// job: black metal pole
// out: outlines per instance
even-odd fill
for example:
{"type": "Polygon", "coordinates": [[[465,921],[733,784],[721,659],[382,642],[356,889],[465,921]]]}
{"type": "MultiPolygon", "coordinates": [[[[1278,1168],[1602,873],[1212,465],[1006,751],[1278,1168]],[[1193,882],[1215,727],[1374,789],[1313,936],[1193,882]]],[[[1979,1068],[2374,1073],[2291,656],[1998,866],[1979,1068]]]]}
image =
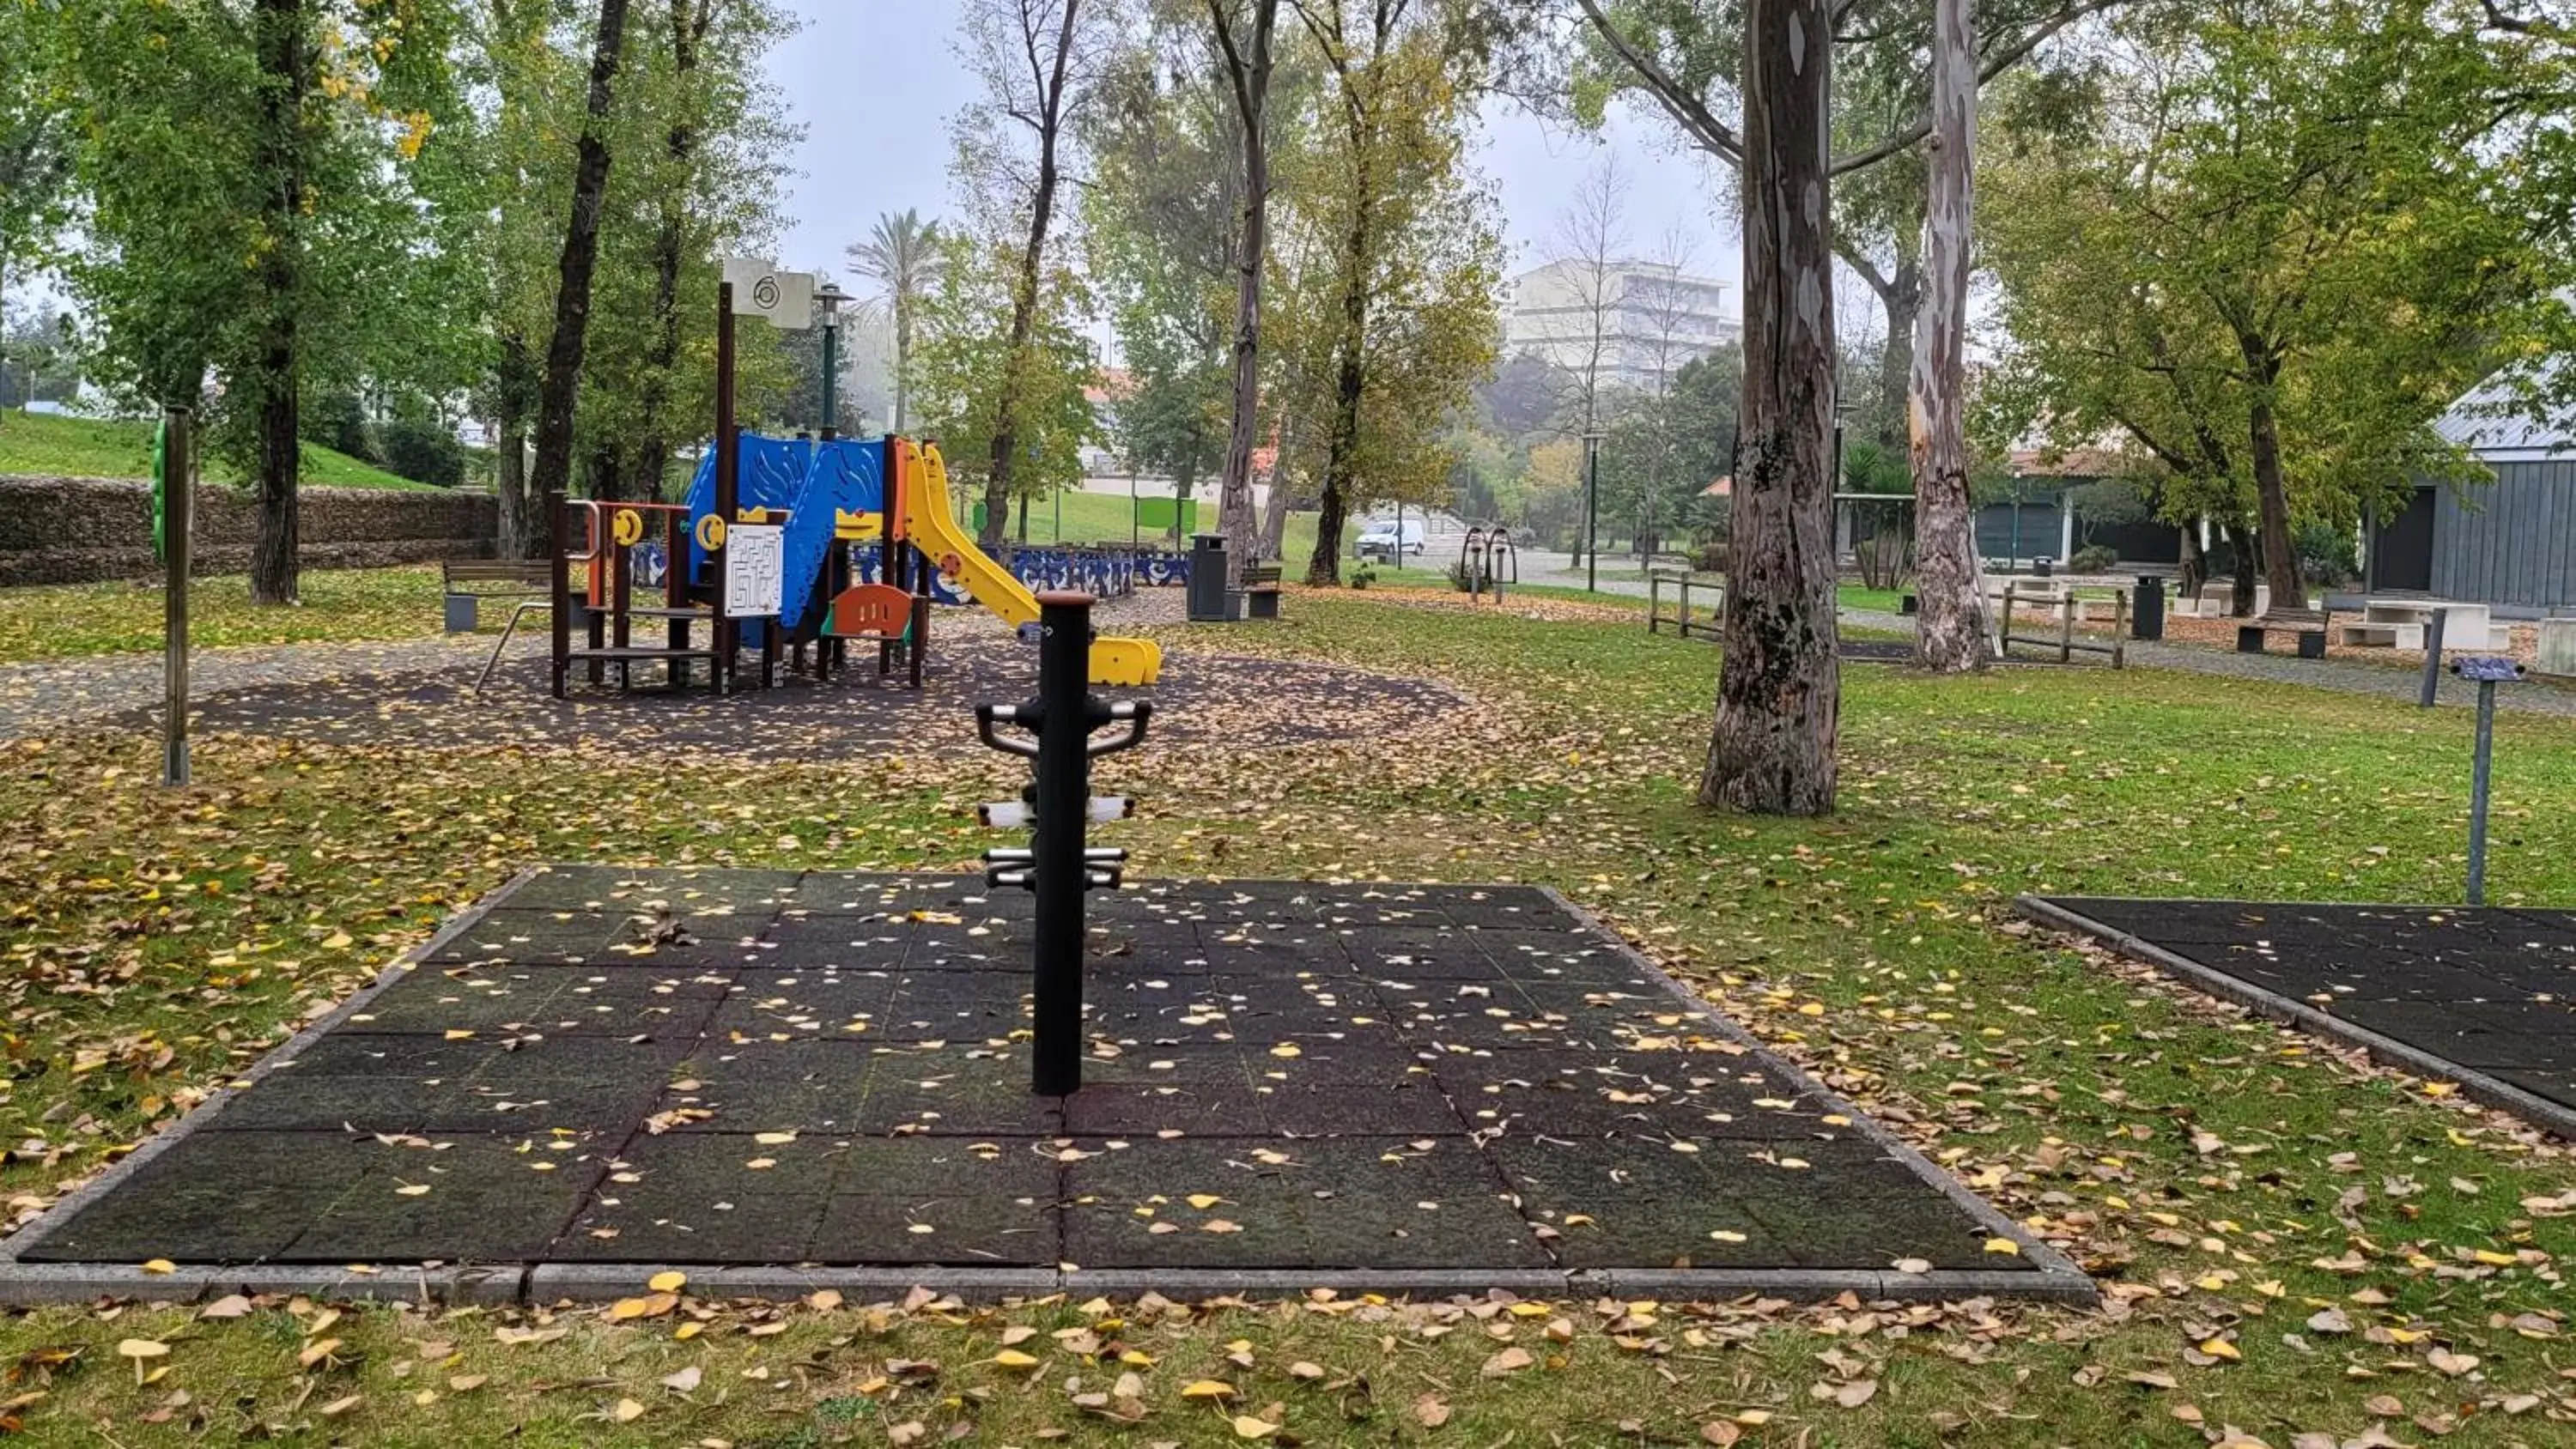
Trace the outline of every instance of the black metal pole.
{"type": "Polygon", "coordinates": [[[1080,1086],[1086,830],[1089,792],[1089,661],[1091,595],[1074,591],[1051,591],[1037,595],[1041,611],[1038,753],[1035,763],[1035,827],[1032,841],[1035,943],[1033,1089],[1039,1095],[1068,1096],[1080,1086]]]}
{"type": "Polygon", "coordinates": [[[2421,680],[2419,704],[2422,708],[2432,708],[2436,705],[2448,609],[2434,609],[2425,628],[2424,646],[2425,656],[2421,680]]]}
{"type": "Polygon", "coordinates": [[[728,616],[725,595],[726,552],[721,534],[737,521],[739,494],[739,442],[736,411],[736,336],[733,285],[723,281],[718,287],[716,378],[716,450],[714,514],[720,521],[716,544],[707,548],[711,589],[711,630],[718,657],[714,666],[719,693],[730,693],[737,685],[739,626],[728,616]]]}
{"type": "Polygon", "coordinates": [[[1584,546],[1587,570],[1587,592],[1597,592],[1598,539],[1597,534],[1598,468],[1599,436],[1587,433],[1587,478],[1585,494],[1585,527],[1584,546]]]}
{"type": "Polygon", "coordinates": [[[187,408],[165,410],[162,485],[164,504],[165,625],[165,718],[164,786],[181,788],[192,782],[188,727],[189,667],[189,588],[192,571],[192,459],[191,414],[187,408]]]}
{"type": "Polygon", "coordinates": [[[2484,881],[2496,682],[2492,678],[2479,680],[2473,768],[2467,891],[2469,906],[2484,906],[2484,881]]]}

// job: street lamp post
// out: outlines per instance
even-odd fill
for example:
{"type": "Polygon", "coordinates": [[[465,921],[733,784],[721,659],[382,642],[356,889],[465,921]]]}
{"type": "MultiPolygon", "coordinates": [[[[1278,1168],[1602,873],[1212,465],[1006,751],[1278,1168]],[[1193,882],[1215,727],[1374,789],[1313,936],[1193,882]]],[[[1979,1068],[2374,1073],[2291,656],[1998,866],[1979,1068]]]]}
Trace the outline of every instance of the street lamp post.
{"type": "Polygon", "coordinates": [[[840,308],[852,298],[834,282],[826,282],[814,295],[822,311],[822,385],[820,437],[829,442],[836,436],[836,422],[839,316],[840,308]]]}
{"type": "Polygon", "coordinates": [[[1587,572],[1587,592],[1597,592],[1597,547],[1598,457],[1601,444],[1607,434],[1595,424],[1582,434],[1587,454],[1587,472],[1585,490],[1584,549],[1587,572]]]}

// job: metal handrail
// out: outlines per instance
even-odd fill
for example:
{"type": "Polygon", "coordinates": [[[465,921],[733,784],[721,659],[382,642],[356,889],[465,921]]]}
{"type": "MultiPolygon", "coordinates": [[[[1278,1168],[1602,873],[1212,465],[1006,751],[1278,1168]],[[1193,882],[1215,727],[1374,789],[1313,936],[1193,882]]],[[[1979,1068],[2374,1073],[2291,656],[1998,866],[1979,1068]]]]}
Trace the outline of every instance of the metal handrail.
{"type": "Polygon", "coordinates": [[[482,693],[525,612],[537,609],[552,610],[552,599],[522,601],[516,604],[502,634],[471,692],[477,697],[482,693]]]}

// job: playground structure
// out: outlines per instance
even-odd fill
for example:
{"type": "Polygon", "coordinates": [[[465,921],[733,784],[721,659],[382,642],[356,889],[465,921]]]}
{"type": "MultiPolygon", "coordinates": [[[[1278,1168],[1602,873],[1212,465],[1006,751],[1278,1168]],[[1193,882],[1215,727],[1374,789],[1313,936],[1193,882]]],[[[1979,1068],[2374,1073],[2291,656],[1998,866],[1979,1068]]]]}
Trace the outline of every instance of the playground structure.
{"type": "MultiPolygon", "coordinates": [[[[555,499],[553,691],[563,697],[577,665],[586,668],[589,682],[630,684],[635,665],[661,665],[674,688],[695,684],[700,668],[711,693],[740,688],[745,644],[759,651],[759,684],[773,686],[782,660],[822,678],[845,665],[850,643],[876,644],[881,677],[903,660],[909,685],[919,688],[934,594],[953,592],[1025,630],[1040,621],[1036,594],[982,550],[949,518],[946,467],[936,446],[893,435],[875,439],[774,439],[738,433],[708,453],[680,504],[555,499]]],[[[1148,639],[1100,638],[1089,650],[1092,683],[1149,686],[1160,673],[1160,650],[1148,639]]]]}

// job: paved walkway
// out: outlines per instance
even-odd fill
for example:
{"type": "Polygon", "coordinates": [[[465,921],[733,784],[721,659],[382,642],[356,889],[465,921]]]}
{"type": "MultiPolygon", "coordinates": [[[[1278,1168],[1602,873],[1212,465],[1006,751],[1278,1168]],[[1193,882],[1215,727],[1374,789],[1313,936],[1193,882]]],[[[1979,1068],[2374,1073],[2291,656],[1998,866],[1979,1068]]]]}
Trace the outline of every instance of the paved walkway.
{"type": "MultiPolygon", "coordinates": [[[[315,683],[347,676],[479,672],[492,652],[495,635],[483,634],[355,643],[313,643],[196,649],[191,657],[191,696],[199,700],[226,691],[315,683]]],[[[0,740],[46,733],[139,709],[157,710],[164,697],[163,656],[157,652],[93,656],[0,665],[0,740]]],[[[1180,621],[1183,605],[1179,589],[1151,589],[1105,603],[1095,614],[1102,623],[1130,629],[1180,621]]],[[[945,611],[938,622],[940,638],[1007,632],[998,619],[978,609],[945,611]]],[[[544,628],[523,628],[510,651],[513,660],[541,656],[550,645],[544,628]]]]}
{"type": "MultiPolygon", "coordinates": [[[[238,688],[310,683],[352,674],[417,672],[480,665],[492,650],[490,639],[470,636],[367,643],[278,645],[198,650],[191,656],[191,693],[198,697],[238,688]]],[[[164,697],[163,657],[157,653],[107,655],[0,666],[0,739],[44,732],[91,719],[159,705],[164,697]]],[[[544,646],[541,636],[527,642],[531,650],[544,646]]]]}

